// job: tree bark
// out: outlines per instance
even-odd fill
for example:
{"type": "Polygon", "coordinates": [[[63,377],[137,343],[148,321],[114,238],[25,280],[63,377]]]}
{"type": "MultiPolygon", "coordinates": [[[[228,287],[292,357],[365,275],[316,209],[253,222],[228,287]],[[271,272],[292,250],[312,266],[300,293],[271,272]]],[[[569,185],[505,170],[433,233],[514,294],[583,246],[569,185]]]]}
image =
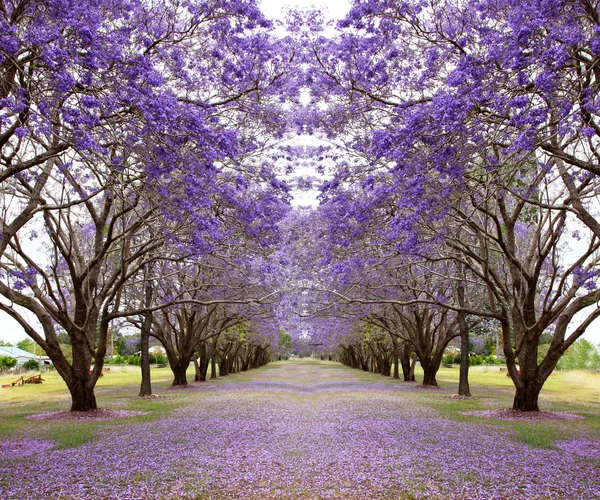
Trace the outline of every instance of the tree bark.
{"type": "MultiPolygon", "coordinates": [[[[471,397],[468,377],[469,367],[469,348],[470,344],[469,333],[469,328],[466,319],[466,313],[463,311],[458,311],[458,323],[461,341],[461,358],[459,376],[459,384],[458,393],[460,396],[471,397]]],[[[465,288],[463,282],[459,282],[457,288],[457,295],[459,306],[464,309],[465,306],[465,288]]]]}
{"type": "Polygon", "coordinates": [[[435,367],[432,365],[428,365],[426,366],[422,366],[424,372],[423,385],[428,386],[438,386],[436,376],[439,366],[435,367]]]}
{"type": "Polygon", "coordinates": [[[409,380],[407,381],[415,381],[415,373],[416,361],[417,359],[416,354],[414,354],[410,365],[409,376],[409,380]]]}
{"type": "Polygon", "coordinates": [[[195,354],[192,358],[193,363],[194,363],[195,372],[195,376],[194,380],[195,382],[202,381],[201,379],[200,370],[200,366],[198,362],[198,359],[195,354]]]}
{"type": "Polygon", "coordinates": [[[216,360],[217,352],[217,345],[219,337],[220,336],[216,336],[212,342],[211,351],[210,356],[211,354],[211,374],[210,378],[212,379],[216,379],[217,377],[217,364],[216,360]]]}
{"type": "Polygon", "coordinates": [[[513,402],[513,410],[530,411],[539,411],[538,400],[541,389],[537,384],[530,383],[530,384],[525,385],[521,388],[516,390],[515,396],[513,402]]]}
{"type": "Polygon", "coordinates": [[[392,356],[391,358],[394,366],[393,371],[393,378],[395,379],[399,379],[399,350],[398,343],[394,336],[390,335],[391,342],[393,347],[392,356]]]}
{"type": "MultiPolygon", "coordinates": [[[[152,313],[148,312],[143,315],[144,319],[141,328],[141,372],[142,378],[140,388],[139,397],[144,397],[152,395],[150,368],[149,349],[149,342],[152,323],[152,313]]],[[[153,288],[152,283],[147,282],[145,288],[145,296],[144,305],[147,309],[151,306],[153,293],[153,288]]]]}
{"type": "Polygon", "coordinates": [[[206,381],[206,377],[210,361],[210,357],[208,351],[206,347],[203,342],[203,344],[200,350],[199,367],[198,374],[199,372],[199,381],[204,382],[206,381]]]}
{"type": "Polygon", "coordinates": [[[385,357],[382,355],[380,360],[381,364],[381,372],[382,376],[390,377],[391,373],[391,368],[390,357],[385,357]]]}
{"type": "Polygon", "coordinates": [[[182,361],[171,367],[174,375],[174,379],[172,385],[173,386],[184,386],[188,385],[186,372],[189,365],[189,359],[186,363],[182,361]]]}
{"type": "MultiPolygon", "coordinates": [[[[97,405],[94,390],[95,381],[91,372],[91,364],[93,359],[88,349],[83,336],[88,334],[85,332],[72,335],[72,354],[73,358],[72,365],[65,380],[71,394],[72,402],[71,411],[87,411],[97,409],[97,405]]],[[[100,369],[102,367],[93,367],[100,369]]]]}
{"type": "Polygon", "coordinates": [[[93,389],[88,389],[85,384],[79,379],[75,379],[67,385],[68,386],[72,400],[71,411],[76,411],[83,412],[97,409],[97,404],[95,395],[93,389]]]}
{"type": "MultiPolygon", "coordinates": [[[[411,365],[411,346],[406,342],[400,351],[400,355],[399,357],[402,370],[403,374],[403,378],[405,382],[415,381],[414,372],[414,360],[411,365]]],[[[414,359],[416,360],[416,356],[414,359]]]]}
{"type": "Polygon", "coordinates": [[[210,378],[212,379],[216,379],[217,377],[217,370],[216,355],[213,354],[211,358],[211,374],[210,378]]]}
{"type": "Polygon", "coordinates": [[[219,374],[221,377],[228,376],[228,367],[227,358],[220,355],[219,360],[219,374]]]}

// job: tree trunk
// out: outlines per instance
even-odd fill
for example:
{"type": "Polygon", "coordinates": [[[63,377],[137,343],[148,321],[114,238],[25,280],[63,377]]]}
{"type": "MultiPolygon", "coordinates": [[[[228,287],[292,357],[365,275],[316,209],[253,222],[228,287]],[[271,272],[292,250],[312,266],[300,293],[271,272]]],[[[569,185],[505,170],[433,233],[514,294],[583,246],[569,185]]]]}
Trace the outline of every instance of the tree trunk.
{"type": "Polygon", "coordinates": [[[217,377],[217,369],[216,356],[214,353],[211,358],[211,374],[210,378],[212,379],[216,379],[217,377]]]}
{"type": "Polygon", "coordinates": [[[391,373],[391,368],[390,357],[383,357],[382,355],[381,362],[381,372],[382,376],[390,377],[391,373]]]}
{"type": "MultiPolygon", "coordinates": [[[[71,395],[72,401],[71,411],[87,411],[97,409],[97,404],[94,392],[94,379],[91,373],[91,368],[92,357],[82,337],[82,334],[74,334],[70,337],[73,339],[72,348],[72,354],[73,358],[72,365],[65,379],[71,395]]],[[[102,368],[93,366],[95,369],[102,368]]]]}
{"type": "Polygon", "coordinates": [[[194,381],[196,382],[201,381],[200,366],[198,362],[198,359],[195,354],[192,358],[192,360],[194,364],[195,372],[195,376],[194,381]]]}
{"type": "MultiPolygon", "coordinates": [[[[468,377],[469,367],[469,347],[470,343],[469,338],[469,330],[466,318],[466,313],[463,311],[458,311],[458,323],[461,341],[461,359],[459,377],[459,384],[458,393],[460,396],[471,397],[468,377]]],[[[457,289],[458,302],[460,307],[465,307],[465,290],[463,282],[459,282],[457,289]]]]}
{"type": "Polygon", "coordinates": [[[172,385],[173,386],[184,386],[188,385],[187,380],[186,372],[189,365],[189,359],[186,363],[182,359],[178,363],[171,367],[172,371],[174,375],[174,379],[172,385]]]}
{"type": "Polygon", "coordinates": [[[399,359],[403,374],[403,378],[405,382],[415,381],[414,374],[414,364],[415,363],[411,364],[411,353],[412,349],[408,343],[405,343],[399,351],[399,359]]]}
{"type": "Polygon", "coordinates": [[[211,379],[216,379],[217,377],[217,363],[216,359],[217,355],[217,346],[219,337],[218,334],[212,341],[210,357],[211,355],[211,379]]]}
{"type": "Polygon", "coordinates": [[[227,361],[228,361],[226,357],[225,358],[221,356],[220,358],[219,356],[219,374],[221,377],[228,376],[228,365],[227,361]]]}
{"type": "Polygon", "coordinates": [[[424,357],[424,359],[420,359],[422,368],[424,373],[423,384],[425,386],[437,386],[436,374],[439,368],[439,363],[437,363],[433,360],[424,357]]]}
{"type": "Polygon", "coordinates": [[[201,350],[201,353],[199,367],[200,382],[205,382],[208,369],[210,361],[210,358],[206,348],[205,348],[201,350]]]}
{"type": "Polygon", "coordinates": [[[397,340],[395,339],[393,335],[389,335],[392,343],[393,349],[391,358],[394,366],[393,374],[393,378],[395,379],[399,379],[399,348],[397,340]]]}
{"type": "MultiPolygon", "coordinates": [[[[141,329],[141,372],[142,378],[140,387],[139,398],[152,395],[150,368],[149,349],[149,341],[152,324],[152,313],[147,313],[142,316],[144,318],[141,329]]],[[[145,288],[145,295],[144,306],[147,308],[151,306],[152,301],[153,289],[152,284],[148,281],[145,288]]]]}
{"type": "Polygon", "coordinates": [[[80,379],[73,379],[67,384],[71,395],[72,401],[71,411],[80,411],[82,412],[97,409],[97,404],[94,392],[94,390],[86,388],[86,382],[80,379]]]}
{"type": "Polygon", "coordinates": [[[509,361],[507,356],[507,367],[515,385],[516,391],[513,403],[513,410],[532,411],[539,411],[538,401],[539,395],[546,379],[540,371],[537,363],[538,349],[538,342],[537,338],[527,338],[522,343],[518,358],[519,365],[517,366],[512,351],[509,361]]]}
{"type": "Polygon", "coordinates": [[[513,410],[530,411],[539,411],[538,400],[541,389],[537,384],[530,383],[526,385],[521,389],[517,389],[513,402],[513,410]]]}
{"type": "Polygon", "coordinates": [[[430,367],[427,368],[423,367],[424,372],[423,385],[428,386],[437,386],[436,376],[437,370],[430,367]]]}

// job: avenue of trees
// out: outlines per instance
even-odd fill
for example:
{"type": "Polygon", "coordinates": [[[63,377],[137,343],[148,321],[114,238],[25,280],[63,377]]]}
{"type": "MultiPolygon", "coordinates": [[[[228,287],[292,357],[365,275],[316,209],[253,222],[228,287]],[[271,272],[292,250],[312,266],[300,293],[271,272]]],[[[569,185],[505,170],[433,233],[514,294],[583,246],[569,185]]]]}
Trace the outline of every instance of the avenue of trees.
{"type": "MultiPolygon", "coordinates": [[[[261,285],[260,266],[278,238],[276,224],[288,208],[286,187],[258,156],[268,139],[283,133],[282,106],[278,96],[286,91],[283,77],[291,56],[281,42],[265,35],[270,25],[253,3],[215,2],[61,2],[19,0],[0,3],[2,30],[0,53],[1,124],[2,240],[1,252],[0,309],[12,317],[44,349],[71,392],[73,410],[96,409],[94,386],[102,371],[111,323],[125,318],[140,322],[145,346],[149,332],[164,342],[175,376],[174,384],[186,383],[179,366],[189,361],[195,349],[243,321],[257,328],[253,315],[264,317],[265,340],[243,342],[263,351],[270,345],[269,310],[251,308],[271,295],[261,285]],[[71,351],[67,358],[58,339],[66,334],[71,351]]],[[[252,363],[264,362],[264,356],[255,355],[252,363]]]]}
{"type": "Polygon", "coordinates": [[[210,363],[223,375],[252,368],[299,350],[336,358],[351,366],[413,381],[417,360],[427,385],[436,385],[436,374],[452,340],[461,343],[460,394],[468,396],[468,353],[474,338],[497,345],[515,387],[514,410],[537,411],[540,390],[561,359],[599,315],[600,229],[598,214],[600,11],[592,1],[402,1],[357,0],[334,32],[317,12],[288,12],[284,36],[265,19],[254,1],[204,0],[152,2],[144,0],[53,1],[47,0],[0,0],[0,297],[0,305],[49,356],[71,392],[73,411],[96,409],[94,387],[101,373],[113,330],[124,325],[141,333],[142,395],[151,394],[148,347],[152,337],[164,347],[176,385],[185,385],[187,367],[194,362],[197,381],[205,381],[210,363]],[[318,208],[291,208],[291,190],[320,188],[318,208]],[[293,177],[308,168],[313,175],[293,177]]]}
{"type": "MultiPolygon", "coordinates": [[[[453,337],[461,337],[466,347],[469,329],[482,320],[498,332],[509,373],[515,385],[514,409],[537,410],[540,390],[562,355],[600,314],[597,283],[600,236],[597,225],[598,151],[598,6],[592,2],[431,2],[357,2],[341,26],[342,32],[336,41],[318,40],[311,49],[318,63],[311,72],[323,90],[318,96],[326,113],[322,120],[331,138],[339,137],[331,153],[354,155],[335,171],[324,192],[320,210],[329,222],[330,248],[324,260],[338,273],[322,285],[339,301],[366,307],[353,309],[358,322],[374,325],[397,340],[408,343],[425,369],[425,383],[434,383],[443,348],[453,337]],[[540,342],[548,340],[549,348],[540,356],[540,342]]],[[[388,350],[398,357],[399,351],[390,340],[388,350]]]]}

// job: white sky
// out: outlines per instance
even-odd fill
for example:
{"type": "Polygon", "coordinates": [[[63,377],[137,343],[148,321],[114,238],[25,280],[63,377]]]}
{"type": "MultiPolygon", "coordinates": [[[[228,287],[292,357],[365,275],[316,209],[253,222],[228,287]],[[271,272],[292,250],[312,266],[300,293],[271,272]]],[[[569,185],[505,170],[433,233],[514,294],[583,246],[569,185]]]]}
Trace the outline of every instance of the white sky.
{"type": "Polygon", "coordinates": [[[283,9],[287,8],[298,9],[309,9],[314,8],[322,10],[327,16],[333,19],[339,19],[343,18],[350,8],[350,1],[346,0],[299,0],[293,1],[261,0],[259,5],[265,16],[271,19],[276,19],[281,17],[283,9]]]}

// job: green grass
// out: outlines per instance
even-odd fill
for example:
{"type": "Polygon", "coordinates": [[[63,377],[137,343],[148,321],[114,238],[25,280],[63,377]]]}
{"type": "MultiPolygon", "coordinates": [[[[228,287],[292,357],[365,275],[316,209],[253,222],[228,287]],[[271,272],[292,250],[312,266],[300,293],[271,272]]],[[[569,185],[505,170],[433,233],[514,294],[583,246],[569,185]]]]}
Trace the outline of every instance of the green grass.
{"type": "MultiPolygon", "coordinates": [[[[173,410],[184,405],[187,398],[193,396],[186,391],[174,391],[155,399],[137,398],[141,381],[140,367],[131,366],[110,366],[105,368],[103,377],[99,378],[95,392],[99,408],[147,411],[148,415],[141,415],[121,420],[86,422],[59,422],[45,421],[35,425],[37,438],[54,440],[57,448],[70,448],[92,441],[97,433],[113,426],[126,425],[133,423],[150,422],[168,414],[173,410]]],[[[56,372],[49,372],[43,375],[44,380],[43,384],[27,384],[22,386],[0,389],[0,440],[12,437],[31,437],[32,422],[24,417],[38,413],[65,410],[70,409],[71,401],[66,384],[56,372]]],[[[154,391],[169,387],[172,382],[172,372],[167,368],[151,368],[152,387],[154,391]]],[[[0,374],[0,385],[9,383],[16,379],[16,375],[0,374]]],[[[191,366],[188,372],[188,381],[193,381],[195,370],[191,366]]]]}
{"type": "MultiPolygon", "coordinates": [[[[589,371],[556,371],[548,379],[540,395],[539,404],[541,410],[562,411],[582,415],[585,419],[569,421],[547,421],[539,422],[490,419],[484,421],[490,425],[502,428],[512,434],[515,440],[537,448],[552,449],[557,441],[573,438],[597,438],[600,434],[600,374],[589,371]]],[[[515,390],[511,380],[499,366],[476,366],[469,369],[469,380],[471,391],[473,397],[468,399],[451,399],[447,391],[439,394],[427,391],[416,391],[411,394],[402,394],[439,411],[443,416],[459,422],[469,423],[482,422],[482,417],[466,415],[462,412],[477,410],[506,409],[512,407],[515,390]]],[[[440,387],[457,391],[458,387],[459,367],[440,368],[436,378],[440,387]]],[[[415,372],[417,382],[422,381],[423,371],[417,366],[415,372]]],[[[391,381],[397,385],[403,382],[391,381]]],[[[363,373],[362,378],[367,378],[363,373]]]]}

